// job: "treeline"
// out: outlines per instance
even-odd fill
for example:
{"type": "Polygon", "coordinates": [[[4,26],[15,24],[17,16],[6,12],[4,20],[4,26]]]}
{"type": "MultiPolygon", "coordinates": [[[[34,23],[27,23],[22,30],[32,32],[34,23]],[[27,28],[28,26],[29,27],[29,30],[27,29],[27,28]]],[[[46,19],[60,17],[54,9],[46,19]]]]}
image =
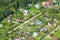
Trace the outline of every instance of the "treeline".
{"type": "MultiPolygon", "coordinates": [[[[13,14],[15,13],[18,8],[23,8],[27,6],[27,4],[29,4],[29,3],[33,3],[33,4],[36,3],[38,0],[0,0],[0,21],[2,21],[3,19],[6,18],[8,15],[13,14]]],[[[40,0],[39,1],[40,1],[40,0]]]]}
{"type": "Polygon", "coordinates": [[[15,10],[14,6],[15,6],[15,1],[14,0],[13,1],[12,0],[9,1],[9,0],[0,0],[0,21],[2,21],[5,18],[6,18],[8,15],[13,14],[14,12],[13,10],[15,10]],[[12,9],[14,9],[12,10],[12,9]]]}

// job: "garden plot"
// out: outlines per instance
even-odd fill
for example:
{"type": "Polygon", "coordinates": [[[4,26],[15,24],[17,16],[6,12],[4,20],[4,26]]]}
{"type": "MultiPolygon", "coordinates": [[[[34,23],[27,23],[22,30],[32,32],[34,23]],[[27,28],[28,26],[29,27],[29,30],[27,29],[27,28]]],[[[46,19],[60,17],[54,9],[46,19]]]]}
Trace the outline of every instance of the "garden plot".
{"type": "Polygon", "coordinates": [[[32,8],[28,10],[26,9],[21,9],[17,10],[17,11],[14,15],[13,13],[12,20],[18,21],[22,22],[21,21],[23,22],[26,21],[34,16],[38,14],[39,10],[35,9],[36,8],[32,8]],[[32,13],[32,11],[33,11],[33,12],[32,13]]]}
{"type": "MultiPolygon", "coordinates": [[[[27,22],[27,19],[29,19],[37,14],[38,14],[38,10],[36,10],[36,13],[33,15],[33,13],[30,13],[31,14],[25,15],[19,11],[16,13],[12,15],[10,15],[6,18],[0,23],[0,27],[1,27],[0,29],[2,29],[0,30],[1,33],[0,34],[2,35],[2,37],[5,37],[6,36],[7,38],[5,38],[7,40],[9,39],[10,40],[10,39],[15,39],[13,38],[15,34],[16,33],[17,36],[16,30],[15,33],[14,32],[12,33],[8,32],[14,28],[21,24],[24,23],[25,19],[26,19],[27,22]],[[7,35],[10,34],[9,37],[7,35]],[[7,32],[9,33],[7,34],[7,32]],[[28,18],[27,17],[28,17],[28,18]],[[27,18],[27,19],[26,19],[27,18]],[[6,33],[6,34],[5,33],[6,33]]],[[[1,38],[4,39],[4,38],[1,38]]],[[[34,8],[35,9],[35,8],[34,8]]],[[[32,9],[31,10],[32,10],[32,9]]],[[[33,10],[34,11],[34,10],[33,10]]],[[[25,30],[25,29],[24,29],[25,30]]],[[[17,31],[18,32],[18,31],[17,31]]],[[[19,35],[18,36],[19,36],[19,35]]],[[[17,38],[16,39],[17,39],[17,38]]]]}
{"type": "MultiPolygon", "coordinates": [[[[11,30],[17,26],[23,23],[24,23],[25,20],[23,18],[25,17],[21,17],[24,15],[20,14],[20,12],[17,13],[12,15],[10,15],[1,22],[0,27],[2,27],[6,28],[6,30],[4,28],[5,31],[8,30],[7,31],[11,30]]],[[[31,15],[30,13],[29,16],[31,15]]],[[[26,17],[28,17],[27,15],[26,17]]],[[[35,16],[35,15],[34,14],[34,16],[35,16]]],[[[3,28],[2,28],[2,29],[3,29],[3,28]]]]}
{"type": "MultiPolygon", "coordinates": [[[[37,17],[31,20],[31,21],[18,28],[17,30],[14,31],[15,32],[7,33],[12,35],[10,39],[12,39],[13,36],[13,39],[24,39],[24,40],[26,39],[26,40],[33,39],[33,40],[39,40],[45,37],[47,34],[49,34],[53,29],[56,28],[57,25],[59,25],[59,22],[56,22],[60,20],[59,18],[60,18],[60,16],[58,14],[55,14],[55,15],[54,14],[47,14],[45,15],[45,14],[40,15],[37,17]],[[16,33],[15,35],[14,33],[16,33]],[[14,37],[14,35],[16,36],[14,37]],[[13,33],[13,34],[12,34],[13,33]],[[13,35],[14,34],[14,35],[13,35]]],[[[8,19],[7,18],[2,21],[0,26],[2,26],[2,29],[5,29],[3,31],[1,30],[1,34],[4,32],[5,33],[8,32],[9,30],[12,30],[15,27],[17,26],[20,25],[20,22],[17,21],[17,23],[13,20],[12,21],[9,21],[9,19],[8,19]]]]}
{"type": "Polygon", "coordinates": [[[50,40],[55,39],[56,40],[60,40],[60,36],[59,35],[60,31],[60,27],[59,29],[55,31],[55,32],[50,35],[48,35],[50,36],[43,40],[50,40]]]}
{"type": "Polygon", "coordinates": [[[15,21],[10,21],[9,19],[5,18],[0,24],[0,30],[2,34],[4,32],[5,33],[9,31],[10,30],[11,30],[20,24],[21,23],[19,23],[15,21]]]}
{"type": "Polygon", "coordinates": [[[23,26],[19,27],[20,32],[23,32],[24,37],[26,39],[28,38],[28,39],[30,38],[35,40],[38,40],[44,38],[47,34],[49,34],[51,31],[54,30],[54,28],[56,28],[57,27],[57,24],[58,22],[56,22],[57,20],[59,20],[57,16],[58,16],[58,14],[57,15],[52,14],[52,15],[48,14],[49,16],[47,16],[43,14],[39,16],[24,25],[23,26]],[[28,35],[26,35],[26,32],[28,35]],[[29,36],[26,38],[26,36],[29,36]],[[50,18],[49,16],[51,16],[50,18]],[[56,17],[56,19],[54,19],[56,17]],[[56,21],[53,20],[56,20],[56,21]],[[53,16],[52,15],[53,15],[53,16]],[[34,35],[35,35],[35,36],[34,35]]]}

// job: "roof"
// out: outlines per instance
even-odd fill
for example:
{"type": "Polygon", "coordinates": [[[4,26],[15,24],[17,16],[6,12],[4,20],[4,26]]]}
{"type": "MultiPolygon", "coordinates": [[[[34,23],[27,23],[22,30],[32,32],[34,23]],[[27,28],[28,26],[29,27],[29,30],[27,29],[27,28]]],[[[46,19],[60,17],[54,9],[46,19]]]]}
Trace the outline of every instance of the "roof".
{"type": "Polygon", "coordinates": [[[31,7],[33,5],[31,4],[27,4],[31,7]]]}
{"type": "Polygon", "coordinates": [[[38,35],[37,31],[36,33],[35,31],[33,34],[33,37],[37,37],[38,35]]]}
{"type": "Polygon", "coordinates": [[[40,30],[45,31],[47,31],[49,29],[44,27],[40,30]]]}
{"type": "Polygon", "coordinates": [[[54,24],[52,22],[48,22],[47,24],[48,26],[52,26],[54,24]]]}
{"type": "Polygon", "coordinates": [[[23,9],[18,9],[21,11],[23,11],[23,9]]]}
{"type": "Polygon", "coordinates": [[[58,22],[58,19],[56,18],[53,19],[55,20],[53,21],[58,22]]]}
{"type": "Polygon", "coordinates": [[[51,40],[57,40],[57,38],[53,36],[51,36],[51,40]]]}
{"type": "Polygon", "coordinates": [[[29,38],[28,40],[33,40],[33,38],[29,38]]]}
{"type": "Polygon", "coordinates": [[[52,7],[51,1],[49,0],[45,2],[43,0],[42,2],[42,6],[46,7],[50,7],[48,8],[52,7]]]}
{"type": "Polygon", "coordinates": [[[23,13],[25,15],[30,14],[28,13],[29,11],[28,10],[24,10],[23,13]]]}
{"type": "Polygon", "coordinates": [[[50,20],[52,18],[44,17],[45,20],[50,20]]]}
{"type": "Polygon", "coordinates": [[[54,0],[52,1],[56,3],[58,1],[54,0]]]}
{"type": "Polygon", "coordinates": [[[6,18],[10,19],[12,16],[13,15],[10,15],[6,18]]]}
{"type": "Polygon", "coordinates": [[[40,7],[38,3],[37,5],[36,3],[35,8],[39,9],[40,7]]]}
{"type": "Polygon", "coordinates": [[[44,23],[41,21],[37,21],[38,26],[39,25],[42,25],[44,23]]]}

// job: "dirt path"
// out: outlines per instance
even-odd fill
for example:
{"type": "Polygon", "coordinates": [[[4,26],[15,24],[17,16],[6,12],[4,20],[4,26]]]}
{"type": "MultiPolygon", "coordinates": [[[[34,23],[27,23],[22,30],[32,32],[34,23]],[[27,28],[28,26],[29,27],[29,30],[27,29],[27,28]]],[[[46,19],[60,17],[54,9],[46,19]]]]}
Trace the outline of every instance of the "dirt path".
{"type": "Polygon", "coordinates": [[[48,38],[50,34],[54,33],[54,31],[58,30],[60,27],[60,25],[52,31],[46,36],[41,40],[43,40],[47,38],[47,36],[48,38]]]}

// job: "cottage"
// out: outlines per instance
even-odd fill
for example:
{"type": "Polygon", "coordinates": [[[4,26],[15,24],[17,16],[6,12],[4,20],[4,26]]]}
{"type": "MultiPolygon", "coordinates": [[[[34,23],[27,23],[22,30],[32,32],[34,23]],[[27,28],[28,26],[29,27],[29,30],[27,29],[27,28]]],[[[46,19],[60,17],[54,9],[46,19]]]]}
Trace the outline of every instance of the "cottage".
{"type": "Polygon", "coordinates": [[[19,9],[25,16],[29,14],[29,10],[19,9]]]}
{"type": "Polygon", "coordinates": [[[8,22],[10,22],[12,21],[8,19],[8,22]]]}
{"type": "Polygon", "coordinates": [[[23,36],[23,32],[19,32],[17,33],[21,36],[23,36]]]}
{"type": "Polygon", "coordinates": [[[53,21],[58,22],[58,19],[56,18],[53,19],[55,20],[53,21]]]}
{"type": "Polygon", "coordinates": [[[52,1],[56,3],[58,1],[54,0],[52,1]]]}
{"type": "Polygon", "coordinates": [[[18,9],[22,12],[24,10],[22,9],[18,9]]]}
{"type": "Polygon", "coordinates": [[[43,0],[42,2],[42,6],[45,7],[50,7],[48,8],[52,7],[51,0],[49,0],[45,2],[43,0]]]}
{"type": "Polygon", "coordinates": [[[42,6],[45,6],[46,4],[47,3],[42,1],[42,6]]]}
{"type": "Polygon", "coordinates": [[[10,15],[6,18],[8,18],[8,22],[11,22],[12,15],[10,15]]]}
{"type": "Polygon", "coordinates": [[[25,16],[29,14],[29,11],[28,10],[24,10],[23,13],[25,16]]]}
{"type": "Polygon", "coordinates": [[[26,32],[27,35],[31,34],[29,33],[31,32],[26,32]]]}
{"type": "Polygon", "coordinates": [[[47,24],[48,26],[52,26],[54,24],[52,22],[48,22],[47,24]]]}
{"type": "Polygon", "coordinates": [[[29,32],[26,32],[26,38],[31,37],[30,34],[31,36],[31,31],[27,31],[29,32]]]}
{"type": "Polygon", "coordinates": [[[51,18],[45,17],[43,18],[48,21],[49,20],[51,20],[51,18]]]}
{"type": "Polygon", "coordinates": [[[51,36],[51,40],[57,40],[57,38],[53,36],[51,36]]]}
{"type": "Polygon", "coordinates": [[[11,19],[12,15],[10,15],[6,18],[11,19]]]}
{"type": "Polygon", "coordinates": [[[44,23],[41,21],[37,21],[37,23],[36,21],[37,25],[42,25],[44,23]]]}
{"type": "Polygon", "coordinates": [[[33,38],[28,38],[28,40],[33,40],[33,38]]]}
{"type": "Polygon", "coordinates": [[[28,6],[32,7],[32,4],[28,4],[28,6]]]}
{"type": "Polygon", "coordinates": [[[23,40],[25,40],[25,37],[20,38],[23,40]]]}
{"type": "Polygon", "coordinates": [[[53,0],[53,4],[56,6],[60,5],[58,4],[60,3],[55,0],[53,0]]]}
{"type": "Polygon", "coordinates": [[[40,9],[40,5],[38,4],[36,4],[35,7],[36,9],[40,9]]]}
{"type": "Polygon", "coordinates": [[[42,29],[41,27],[41,32],[45,32],[44,33],[48,31],[48,28],[44,27],[42,29]]]}
{"type": "Polygon", "coordinates": [[[33,37],[37,37],[38,35],[37,31],[36,33],[35,31],[33,34],[33,37]]]}
{"type": "Polygon", "coordinates": [[[0,28],[1,27],[4,25],[0,24],[0,28]]]}
{"type": "Polygon", "coordinates": [[[15,40],[21,40],[16,38],[15,38],[15,40]]]}

